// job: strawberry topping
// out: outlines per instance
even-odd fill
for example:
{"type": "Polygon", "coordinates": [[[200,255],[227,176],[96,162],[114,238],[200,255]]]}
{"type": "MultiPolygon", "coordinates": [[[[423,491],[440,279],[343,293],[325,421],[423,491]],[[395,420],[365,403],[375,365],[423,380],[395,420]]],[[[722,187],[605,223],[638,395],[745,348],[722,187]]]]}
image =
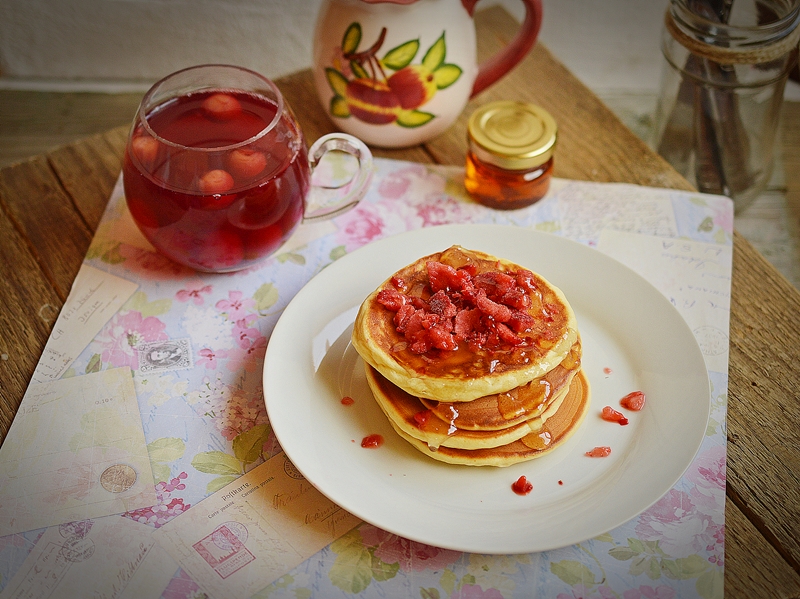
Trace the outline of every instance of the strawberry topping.
{"type": "Polygon", "coordinates": [[[641,391],[634,391],[623,397],[620,401],[621,406],[632,411],[640,411],[643,407],[645,403],[645,394],[641,391]]]}
{"type": "MultiPolygon", "coordinates": [[[[397,331],[405,336],[410,352],[423,355],[433,349],[448,351],[456,350],[462,342],[474,351],[481,349],[495,350],[512,348],[525,343],[527,339],[521,334],[531,331],[535,324],[534,319],[527,311],[531,304],[530,293],[537,291],[533,273],[526,270],[503,272],[496,270],[478,273],[471,263],[458,268],[436,261],[429,261],[426,265],[428,283],[422,293],[416,292],[412,295],[404,280],[394,276],[388,285],[377,294],[377,301],[394,314],[394,324],[397,331]]],[[[543,310],[542,318],[547,319],[547,312],[543,310]]]]}
{"type": "Polygon", "coordinates": [[[627,425],[629,421],[622,413],[614,409],[609,406],[606,406],[602,409],[601,416],[602,419],[611,422],[616,422],[622,425],[627,425]]]}

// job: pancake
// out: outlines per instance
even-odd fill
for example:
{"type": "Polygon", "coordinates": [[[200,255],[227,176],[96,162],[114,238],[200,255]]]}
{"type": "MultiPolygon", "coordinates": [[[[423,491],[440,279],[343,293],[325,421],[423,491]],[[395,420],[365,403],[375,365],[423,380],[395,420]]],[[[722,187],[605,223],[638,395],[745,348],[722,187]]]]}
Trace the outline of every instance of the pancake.
{"type": "Polygon", "coordinates": [[[486,396],[467,402],[442,402],[421,398],[420,402],[440,420],[453,425],[462,430],[486,431],[503,429],[541,415],[553,398],[565,393],[581,363],[581,348],[579,340],[573,346],[565,359],[557,366],[543,376],[513,389],[497,394],[486,396]]]}
{"type": "Polygon", "coordinates": [[[470,450],[441,446],[435,451],[431,451],[427,444],[407,434],[392,423],[397,433],[426,456],[447,463],[460,465],[505,467],[537,458],[553,450],[564,443],[577,429],[587,414],[590,402],[590,387],[582,369],[574,377],[568,391],[560,405],[555,409],[553,414],[546,414],[547,418],[541,430],[537,432],[533,432],[520,439],[499,447],[470,450]]]}
{"type": "MultiPolygon", "coordinates": [[[[544,422],[544,416],[534,417],[499,430],[485,431],[460,430],[452,423],[442,421],[429,412],[418,398],[412,396],[389,381],[368,364],[366,368],[367,381],[379,406],[395,428],[420,441],[430,448],[448,447],[471,450],[475,449],[490,448],[506,445],[531,433],[540,431],[544,422]]],[[[557,396],[552,397],[552,403],[559,402],[568,393],[566,388],[557,396]]]]}
{"type": "Polygon", "coordinates": [[[403,268],[388,279],[363,302],[356,317],[352,338],[353,345],[363,359],[389,380],[413,396],[445,402],[463,402],[507,391],[543,376],[562,362],[578,338],[577,323],[571,307],[561,291],[540,276],[509,261],[457,246],[422,258],[403,268]],[[394,301],[394,310],[386,307],[394,301]]]}

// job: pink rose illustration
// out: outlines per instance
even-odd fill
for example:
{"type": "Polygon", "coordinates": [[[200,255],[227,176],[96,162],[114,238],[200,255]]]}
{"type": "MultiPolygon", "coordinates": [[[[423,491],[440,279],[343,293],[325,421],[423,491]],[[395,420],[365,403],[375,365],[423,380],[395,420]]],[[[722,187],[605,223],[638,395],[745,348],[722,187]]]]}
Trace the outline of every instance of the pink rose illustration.
{"type": "Polygon", "coordinates": [[[141,343],[169,339],[164,332],[166,325],[156,317],[149,317],[143,318],[141,313],[137,311],[130,311],[125,313],[117,313],[104,328],[97,339],[102,348],[101,358],[104,362],[116,367],[128,366],[134,369],[138,368],[138,355],[136,347],[141,343]]]}
{"type": "Polygon", "coordinates": [[[707,550],[716,544],[716,538],[720,532],[720,526],[712,521],[711,517],[697,510],[690,495],[682,491],[672,489],[661,499],[642,515],[635,529],[638,538],[648,541],[658,541],[662,550],[672,557],[684,557],[707,550]]]}
{"type": "Polygon", "coordinates": [[[412,571],[435,570],[443,568],[454,562],[462,555],[458,552],[439,548],[417,542],[411,541],[373,526],[365,525],[360,530],[365,546],[376,546],[374,555],[387,564],[398,563],[401,571],[412,571]]]}
{"type": "Polygon", "coordinates": [[[696,507],[708,514],[721,513],[725,498],[726,472],[726,451],[724,446],[716,446],[700,454],[686,474],[686,478],[696,486],[689,492],[696,507]]]}
{"type": "Polygon", "coordinates": [[[385,228],[385,223],[379,214],[371,207],[358,207],[342,216],[343,225],[340,230],[337,238],[342,241],[349,252],[381,237],[385,228]]]}
{"type": "Polygon", "coordinates": [[[400,198],[407,193],[413,178],[418,178],[425,175],[426,169],[421,165],[413,165],[390,173],[382,179],[377,191],[383,198],[395,200],[400,198]]]}
{"type": "Polygon", "coordinates": [[[424,227],[453,223],[469,222],[469,215],[464,209],[464,204],[449,196],[443,195],[436,195],[417,206],[417,214],[421,219],[424,227]]]}
{"type": "Polygon", "coordinates": [[[450,595],[450,599],[503,599],[502,593],[496,589],[489,589],[485,591],[478,585],[466,584],[450,595]]]}
{"type": "Polygon", "coordinates": [[[188,276],[194,271],[171,260],[165,256],[159,253],[146,250],[124,244],[120,244],[119,252],[122,257],[126,259],[125,267],[133,271],[138,271],[147,273],[148,278],[155,279],[174,279],[175,277],[188,276]]]}

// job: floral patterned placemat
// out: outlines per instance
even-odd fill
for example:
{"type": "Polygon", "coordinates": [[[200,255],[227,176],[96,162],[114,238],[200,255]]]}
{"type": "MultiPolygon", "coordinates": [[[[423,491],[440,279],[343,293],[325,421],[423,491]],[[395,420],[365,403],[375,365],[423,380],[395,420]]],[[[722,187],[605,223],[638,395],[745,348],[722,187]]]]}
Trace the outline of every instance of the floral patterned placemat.
{"type": "MultiPolygon", "coordinates": [[[[593,246],[628,264],[662,291],[678,308],[694,330],[706,358],[712,387],[712,415],[702,448],[681,481],[645,513],[612,531],[575,546],[539,554],[504,556],[465,554],[412,542],[363,523],[256,595],[260,597],[401,597],[431,599],[492,599],[539,596],[561,599],[671,599],[679,597],[721,597],[723,585],[727,364],[733,210],[731,201],[723,197],[628,185],[554,180],[546,198],[529,208],[511,212],[492,211],[469,200],[462,185],[463,169],[378,159],[371,189],[356,208],[327,222],[304,225],[277,254],[245,272],[209,276],[180,267],[153,251],[133,226],[118,182],[84,263],[140,285],[73,363],[64,376],[79,376],[116,367],[131,367],[152,465],[158,504],[120,516],[155,529],[280,451],[269,425],[262,395],[261,374],[267,341],[286,304],[316,273],[343,255],[374,240],[413,229],[448,223],[498,223],[551,232],[593,246]],[[695,282],[698,269],[713,273],[713,286],[695,282]],[[167,350],[174,345],[182,360],[170,360],[167,350]]],[[[0,538],[0,589],[6,585],[44,532],[40,530],[0,538]]],[[[161,595],[166,599],[204,596],[188,576],[179,569],[161,595]]]]}

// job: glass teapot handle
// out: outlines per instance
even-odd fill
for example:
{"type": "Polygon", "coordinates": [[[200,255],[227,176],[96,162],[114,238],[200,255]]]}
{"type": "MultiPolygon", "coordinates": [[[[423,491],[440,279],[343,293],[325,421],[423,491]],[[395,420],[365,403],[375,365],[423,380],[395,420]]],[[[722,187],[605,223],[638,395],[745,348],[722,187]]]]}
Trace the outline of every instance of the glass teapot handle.
{"type": "Polygon", "coordinates": [[[368,190],[373,174],[373,156],[367,145],[359,139],[351,135],[337,132],[322,136],[309,148],[308,157],[312,175],[312,184],[311,189],[303,218],[304,222],[331,218],[352,208],[359,202],[368,190]],[[349,157],[355,162],[355,167],[347,167],[343,168],[350,176],[344,181],[325,181],[324,174],[319,180],[315,176],[322,160],[329,153],[349,157]]]}
{"type": "MultiPolygon", "coordinates": [[[[534,45],[541,26],[543,12],[541,0],[522,0],[526,11],[524,20],[517,34],[505,48],[481,64],[471,92],[471,97],[473,97],[497,81],[513,68],[517,63],[521,61],[534,45]]],[[[462,0],[463,4],[472,17],[475,4],[480,0],[462,0]]]]}

